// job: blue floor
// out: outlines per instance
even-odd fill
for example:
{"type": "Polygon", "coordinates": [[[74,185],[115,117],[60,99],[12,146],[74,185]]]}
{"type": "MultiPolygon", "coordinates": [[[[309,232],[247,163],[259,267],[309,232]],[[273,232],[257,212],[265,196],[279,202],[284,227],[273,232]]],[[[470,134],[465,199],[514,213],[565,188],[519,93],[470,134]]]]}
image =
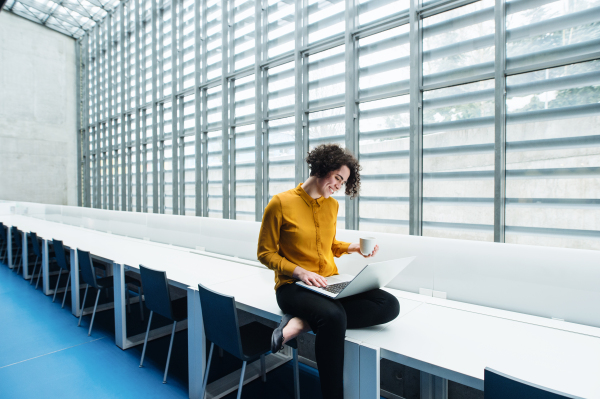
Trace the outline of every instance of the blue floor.
{"type": "MultiPolygon", "coordinates": [[[[71,313],[69,296],[66,301],[65,308],[61,310],[62,294],[58,294],[55,303],[27,281],[0,263],[0,398],[79,398],[83,397],[104,398],[188,398],[187,331],[176,333],[167,384],[161,384],[168,348],[169,336],[149,342],[143,369],[139,367],[142,345],[124,351],[116,346],[114,340],[114,316],[111,310],[97,314],[91,338],[87,334],[91,316],[84,316],[81,327],[77,327],[77,319],[71,313]]],[[[293,398],[293,381],[291,364],[289,363],[268,374],[266,383],[256,380],[244,387],[242,398],[293,398]]],[[[318,374],[314,369],[301,365],[301,397],[321,399],[318,374]]],[[[214,357],[209,382],[241,367],[241,361],[226,354],[222,358],[214,357]]],[[[132,311],[128,318],[128,326],[135,333],[145,330],[146,322],[140,322],[139,305],[132,305],[132,311]]],[[[231,399],[236,397],[237,392],[233,392],[224,398],[231,399]]]]}

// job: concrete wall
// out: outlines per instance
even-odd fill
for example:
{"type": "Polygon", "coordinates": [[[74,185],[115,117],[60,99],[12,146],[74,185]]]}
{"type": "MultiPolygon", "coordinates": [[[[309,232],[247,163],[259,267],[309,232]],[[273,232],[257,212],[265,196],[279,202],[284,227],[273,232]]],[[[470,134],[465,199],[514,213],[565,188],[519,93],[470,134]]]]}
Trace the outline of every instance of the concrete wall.
{"type": "Polygon", "coordinates": [[[71,38],[8,12],[1,12],[0,17],[0,199],[68,205],[77,205],[77,154],[75,41],[71,38]]]}

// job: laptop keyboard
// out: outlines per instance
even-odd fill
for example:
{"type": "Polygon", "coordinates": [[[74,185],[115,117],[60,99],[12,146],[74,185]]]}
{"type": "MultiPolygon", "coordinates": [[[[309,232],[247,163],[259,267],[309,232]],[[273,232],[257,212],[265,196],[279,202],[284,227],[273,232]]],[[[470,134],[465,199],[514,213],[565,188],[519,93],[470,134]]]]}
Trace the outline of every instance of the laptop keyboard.
{"type": "Polygon", "coordinates": [[[351,281],[340,283],[329,285],[326,287],[322,287],[322,289],[328,292],[335,294],[339,294],[350,282],[351,281]]]}

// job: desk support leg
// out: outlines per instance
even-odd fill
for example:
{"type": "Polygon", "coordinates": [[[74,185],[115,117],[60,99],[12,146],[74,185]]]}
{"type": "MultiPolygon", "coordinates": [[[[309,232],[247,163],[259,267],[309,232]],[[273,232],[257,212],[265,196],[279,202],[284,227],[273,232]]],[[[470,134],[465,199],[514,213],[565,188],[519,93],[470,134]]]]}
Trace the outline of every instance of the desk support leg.
{"type": "Polygon", "coordinates": [[[448,399],[448,380],[422,371],[420,373],[420,399],[448,399]]]}
{"type": "Polygon", "coordinates": [[[8,261],[8,265],[11,270],[13,268],[12,253],[12,227],[7,227],[7,241],[8,261]]]}
{"type": "Polygon", "coordinates": [[[206,367],[205,360],[205,351],[206,345],[203,324],[202,313],[200,303],[199,291],[188,286],[187,291],[188,317],[188,352],[189,374],[189,399],[202,399],[202,385],[206,367]]]}
{"type": "Polygon", "coordinates": [[[380,396],[380,348],[361,344],[360,348],[359,357],[360,367],[359,371],[360,379],[360,399],[378,399],[380,396]]]}
{"type": "Polygon", "coordinates": [[[80,309],[81,309],[80,302],[79,270],[77,253],[76,248],[70,248],[70,271],[71,293],[71,305],[72,313],[75,317],[79,317],[80,309]]]}
{"type": "Polygon", "coordinates": [[[125,350],[125,344],[127,340],[126,312],[125,309],[125,286],[124,265],[115,262],[113,265],[114,293],[114,306],[115,328],[115,342],[118,347],[125,350]]]}
{"type": "Polygon", "coordinates": [[[46,296],[51,294],[50,290],[49,271],[49,255],[48,240],[44,239],[42,241],[42,272],[43,292],[46,296]]]}
{"type": "Polygon", "coordinates": [[[344,384],[344,399],[360,399],[360,344],[356,341],[346,338],[345,342],[344,353],[343,380],[344,384]]]}
{"type": "Polygon", "coordinates": [[[24,230],[22,236],[23,237],[22,248],[22,254],[23,274],[23,278],[28,280],[29,276],[29,272],[28,251],[29,253],[28,246],[27,234],[24,230]]]}

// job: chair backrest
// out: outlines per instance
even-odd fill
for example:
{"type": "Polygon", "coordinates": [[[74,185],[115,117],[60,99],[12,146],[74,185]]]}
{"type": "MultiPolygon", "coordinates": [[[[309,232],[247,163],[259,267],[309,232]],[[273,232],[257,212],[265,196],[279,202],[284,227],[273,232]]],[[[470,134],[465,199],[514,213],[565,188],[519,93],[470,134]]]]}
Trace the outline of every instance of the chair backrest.
{"type": "Polygon", "coordinates": [[[20,233],[22,233],[16,228],[18,227],[13,226],[11,230],[12,234],[13,245],[16,245],[17,249],[21,249],[22,247],[22,237],[20,233]]]}
{"type": "Polygon", "coordinates": [[[166,272],[152,269],[140,265],[140,271],[145,303],[146,307],[152,311],[172,320],[174,319],[166,272]]]}
{"type": "Polygon", "coordinates": [[[578,397],[562,393],[520,380],[504,374],[487,367],[484,372],[484,399],[504,399],[508,398],[513,399],[584,399],[578,397]]]}
{"type": "Polygon", "coordinates": [[[202,313],[206,338],[229,353],[243,360],[243,354],[239,329],[239,325],[234,297],[226,296],[211,290],[199,284],[198,286],[199,290],[202,313]]]}
{"type": "Polygon", "coordinates": [[[6,227],[0,221],[0,239],[1,239],[5,241],[7,240],[6,227]]]}
{"type": "Polygon", "coordinates": [[[77,249],[78,262],[82,277],[85,283],[95,288],[98,288],[95,273],[91,256],[89,252],[77,249]]]}
{"type": "Polygon", "coordinates": [[[59,266],[60,267],[65,270],[70,270],[69,264],[67,263],[64,249],[63,242],[59,240],[53,239],[52,242],[53,248],[55,253],[55,257],[59,266]]]}
{"type": "Polygon", "coordinates": [[[30,233],[29,233],[32,249],[35,255],[41,259],[42,255],[41,253],[41,249],[39,243],[36,233],[32,232],[30,233]]]}

